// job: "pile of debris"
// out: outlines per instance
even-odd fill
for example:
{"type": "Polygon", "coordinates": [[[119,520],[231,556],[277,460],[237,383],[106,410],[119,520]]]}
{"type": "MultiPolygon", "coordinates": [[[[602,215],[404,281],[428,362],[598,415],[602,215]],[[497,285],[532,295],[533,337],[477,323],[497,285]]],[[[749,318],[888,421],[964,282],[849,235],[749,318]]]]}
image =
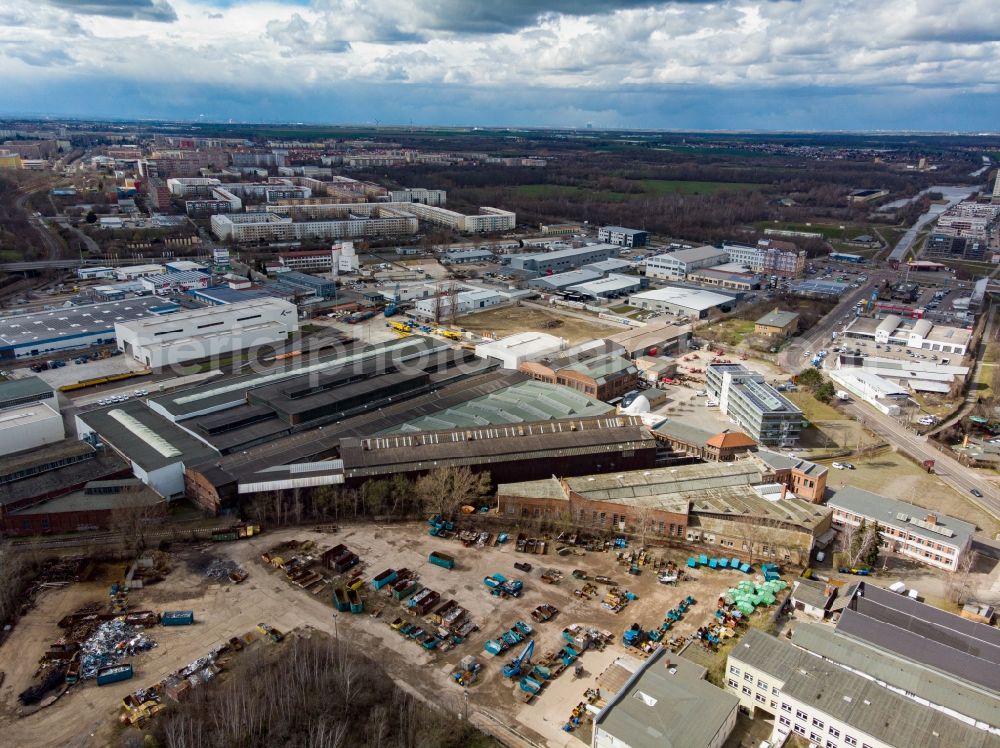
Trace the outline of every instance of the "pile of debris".
{"type": "Polygon", "coordinates": [[[216,581],[224,581],[228,580],[233,576],[246,578],[246,573],[239,564],[234,561],[226,559],[213,559],[208,565],[204,572],[205,576],[216,581]]]}
{"type": "Polygon", "coordinates": [[[147,637],[138,627],[127,624],[123,618],[115,618],[100,625],[89,638],[82,643],[80,649],[80,677],[86,679],[95,677],[99,669],[117,664],[123,659],[148,650],[156,646],[156,642],[147,637]]]}

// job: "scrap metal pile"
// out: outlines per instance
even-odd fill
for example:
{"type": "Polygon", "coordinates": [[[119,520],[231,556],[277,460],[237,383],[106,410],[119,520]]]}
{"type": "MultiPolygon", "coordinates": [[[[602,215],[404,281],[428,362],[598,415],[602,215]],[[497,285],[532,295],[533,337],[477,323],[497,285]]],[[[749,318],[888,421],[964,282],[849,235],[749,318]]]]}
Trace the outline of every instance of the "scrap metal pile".
{"type": "Polygon", "coordinates": [[[124,618],[115,618],[100,625],[91,636],[80,645],[80,676],[84,679],[96,677],[97,671],[101,668],[117,664],[123,659],[148,650],[156,646],[156,642],[149,638],[137,627],[126,623],[124,618]]]}

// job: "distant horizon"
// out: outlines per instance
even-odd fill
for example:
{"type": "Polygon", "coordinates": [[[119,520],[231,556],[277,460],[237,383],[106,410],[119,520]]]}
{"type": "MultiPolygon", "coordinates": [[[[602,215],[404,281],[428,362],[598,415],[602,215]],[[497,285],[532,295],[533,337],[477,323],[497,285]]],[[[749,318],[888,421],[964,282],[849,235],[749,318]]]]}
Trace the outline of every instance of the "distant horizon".
{"type": "Polygon", "coordinates": [[[427,123],[423,124],[396,122],[300,120],[251,120],[195,118],[186,117],[92,116],[76,114],[6,113],[0,111],[0,123],[13,121],[50,122],[85,122],[133,124],[157,124],[266,127],[349,128],[383,129],[397,131],[443,129],[460,131],[560,131],[636,133],[650,134],[741,135],[898,135],[960,137],[1000,137],[1000,131],[967,130],[877,129],[740,129],[718,128],[676,128],[600,127],[584,125],[478,124],[427,123]]]}

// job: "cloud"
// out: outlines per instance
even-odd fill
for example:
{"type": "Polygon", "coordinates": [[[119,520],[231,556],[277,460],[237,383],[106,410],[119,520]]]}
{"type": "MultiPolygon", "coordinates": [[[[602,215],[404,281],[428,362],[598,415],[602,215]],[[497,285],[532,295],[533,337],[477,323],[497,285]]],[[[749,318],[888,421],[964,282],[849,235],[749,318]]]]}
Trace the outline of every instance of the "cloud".
{"type": "MultiPolygon", "coordinates": [[[[253,118],[253,105],[279,119],[350,121],[355,111],[365,120],[521,124],[578,124],[592,119],[598,126],[711,127],[775,126],[781,121],[813,129],[894,121],[907,128],[945,114],[938,104],[945,101],[951,124],[960,112],[981,130],[989,120],[1000,121],[1000,1],[968,0],[948,6],[936,0],[782,0],[776,3],[739,0],[652,2],[648,0],[289,0],[42,0],[0,0],[0,80],[22,83],[47,107],[58,87],[112,80],[132,98],[103,97],[108,113],[143,104],[150,112],[176,111],[253,118]],[[175,19],[165,34],[133,20],[158,16],[175,19]],[[53,54],[45,71],[48,50],[70,50],[73,64],[53,54]],[[138,96],[128,85],[136,91],[173,91],[172,95],[138,96]],[[845,109],[825,106],[824,95],[845,109]],[[961,106],[964,95],[979,108],[961,106]],[[749,105],[757,97],[761,111],[749,105]]],[[[5,88],[0,111],[13,106],[5,88]]]]}
{"type": "Polygon", "coordinates": [[[163,22],[170,22],[177,21],[178,17],[174,9],[167,0],[47,0],[51,4],[84,15],[97,15],[124,19],[163,22]]]}

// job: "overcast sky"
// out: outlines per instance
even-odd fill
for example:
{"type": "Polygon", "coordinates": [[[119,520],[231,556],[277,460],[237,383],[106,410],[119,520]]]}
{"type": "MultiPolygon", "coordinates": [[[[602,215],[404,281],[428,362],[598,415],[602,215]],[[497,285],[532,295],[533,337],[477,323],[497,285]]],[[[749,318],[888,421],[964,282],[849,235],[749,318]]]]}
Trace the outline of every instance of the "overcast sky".
{"type": "Polygon", "coordinates": [[[579,126],[641,128],[829,130],[833,129],[1000,130],[1000,0],[799,0],[648,3],[625,0],[119,0],[0,0],[0,113],[257,121],[471,125],[579,126]]]}

